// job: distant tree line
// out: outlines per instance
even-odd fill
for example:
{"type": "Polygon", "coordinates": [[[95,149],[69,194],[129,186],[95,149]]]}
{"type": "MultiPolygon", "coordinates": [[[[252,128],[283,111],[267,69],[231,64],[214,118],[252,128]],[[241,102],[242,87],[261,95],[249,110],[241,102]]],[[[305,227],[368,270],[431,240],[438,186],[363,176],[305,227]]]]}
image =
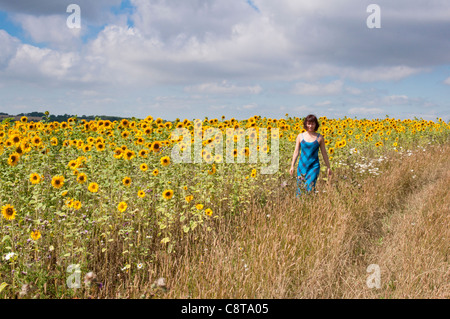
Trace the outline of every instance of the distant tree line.
{"type": "MultiPolygon", "coordinates": [[[[88,121],[93,120],[106,120],[115,121],[115,120],[119,121],[123,119],[123,117],[110,116],[102,115],[92,115],[88,116],[84,115],[80,116],[66,114],[62,115],[54,115],[50,114],[49,116],[49,120],[51,121],[55,121],[60,122],[66,121],[70,118],[73,118],[84,119],[88,121]]],[[[42,112],[38,112],[22,113],[15,115],[9,115],[8,113],[0,112],[0,115],[2,118],[9,117],[15,118],[25,116],[31,118],[44,118],[46,113],[42,112]]]]}

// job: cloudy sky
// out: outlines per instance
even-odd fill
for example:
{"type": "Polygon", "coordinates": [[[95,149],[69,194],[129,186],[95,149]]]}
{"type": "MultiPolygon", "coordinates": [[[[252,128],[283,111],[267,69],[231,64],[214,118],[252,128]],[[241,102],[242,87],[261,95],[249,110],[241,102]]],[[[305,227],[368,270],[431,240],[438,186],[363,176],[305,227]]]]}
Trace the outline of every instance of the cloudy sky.
{"type": "Polygon", "coordinates": [[[0,0],[0,112],[14,114],[48,110],[53,114],[108,115],[143,118],[150,115],[168,120],[181,119],[233,117],[243,119],[256,115],[279,118],[288,115],[302,117],[310,113],[331,118],[383,118],[387,115],[397,118],[450,119],[450,0],[341,0],[337,1],[265,0],[21,0],[0,0]],[[80,7],[80,20],[75,15],[77,11],[68,10],[70,3],[80,7]],[[79,20],[81,28],[70,28],[79,20]],[[376,4],[379,10],[372,9],[371,4],[376,4]]]}

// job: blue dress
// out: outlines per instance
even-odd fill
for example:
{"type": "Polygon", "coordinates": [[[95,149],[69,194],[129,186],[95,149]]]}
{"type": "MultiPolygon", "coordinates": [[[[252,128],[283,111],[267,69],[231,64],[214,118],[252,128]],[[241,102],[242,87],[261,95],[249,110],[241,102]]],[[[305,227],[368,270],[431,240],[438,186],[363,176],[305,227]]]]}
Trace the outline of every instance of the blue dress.
{"type": "Polygon", "coordinates": [[[297,192],[296,196],[299,197],[303,190],[309,192],[315,187],[318,176],[320,172],[320,164],[318,155],[319,145],[318,139],[321,135],[319,133],[316,140],[312,142],[306,142],[302,137],[301,146],[301,154],[298,166],[297,173],[297,192]]]}

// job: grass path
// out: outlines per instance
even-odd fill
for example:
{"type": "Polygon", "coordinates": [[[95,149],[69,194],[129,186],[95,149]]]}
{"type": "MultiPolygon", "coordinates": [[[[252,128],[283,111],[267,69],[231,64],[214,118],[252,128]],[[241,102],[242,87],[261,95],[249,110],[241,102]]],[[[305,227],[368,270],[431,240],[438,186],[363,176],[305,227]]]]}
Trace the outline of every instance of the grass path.
{"type": "Polygon", "coordinates": [[[398,206],[390,212],[384,215],[375,228],[376,237],[372,235],[372,244],[367,247],[368,252],[365,261],[378,264],[381,271],[381,289],[372,290],[368,293],[362,293],[360,297],[401,298],[450,298],[450,269],[448,261],[450,240],[449,222],[450,212],[450,194],[447,189],[450,184],[450,164],[449,147],[441,148],[435,148],[428,152],[417,155],[417,159],[413,158],[400,172],[412,176],[411,187],[405,185],[403,189],[408,191],[402,197],[398,206]]]}

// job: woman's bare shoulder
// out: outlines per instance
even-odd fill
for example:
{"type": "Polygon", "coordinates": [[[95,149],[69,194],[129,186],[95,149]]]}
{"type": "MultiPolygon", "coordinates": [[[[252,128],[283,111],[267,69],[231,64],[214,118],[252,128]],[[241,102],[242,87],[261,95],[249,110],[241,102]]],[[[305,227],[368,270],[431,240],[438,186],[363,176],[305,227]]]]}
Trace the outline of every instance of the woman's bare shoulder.
{"type": "Polygon", "coordinates": [[[317,139],[320,144],[322,141],[324,141],[324,139],[323,135],[322,135],[318,133],[318,135],[317,139]]]}

